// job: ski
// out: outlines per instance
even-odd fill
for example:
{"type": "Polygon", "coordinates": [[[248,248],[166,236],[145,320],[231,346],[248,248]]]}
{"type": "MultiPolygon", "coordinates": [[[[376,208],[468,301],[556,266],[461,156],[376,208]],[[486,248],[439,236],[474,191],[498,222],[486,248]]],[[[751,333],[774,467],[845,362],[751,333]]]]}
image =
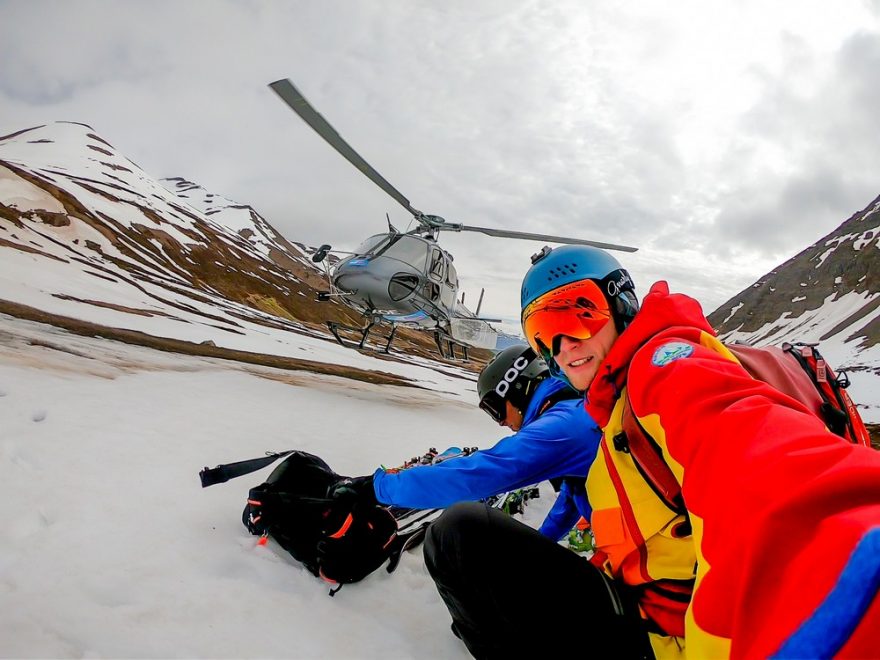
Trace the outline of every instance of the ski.
{"type": "Polygon", "coordinates": [[[421,526],[414,530],[402,535],[398,535],[396,540],[397,546],[390,556],[386,569],[388,573],[392,573],[397,567],[403,553],[421,544],[425,537],[430,522],[424,522],[421,526]]]}
{"type": "MultiPolygon", "coordinates": [[[[523,513],[527,502],[540,496],[538,487],[535,485],[494,495],[480,500],[492,507],[502,510],[509,515],[523,513]]],[[[421,456],[412,457],[397,468],[384,468],[389,474],[428,465],[436,465],[450,459],[471,455],[478,451],[478,447],[468,447],[462,448],[453,446],[439,453],[435,447],[431,447],[421,456]]],[[[406,521],[406,527],[413,523],[409,518],[424,510],[405,507],[391,506],[387,508],[399,522],[406,521]]],[[[420,516],[415,520],[422,520],[432,514],[439,515],[440,509],[432,509],[425,516],[420,516]]]]}
{"type": "Polygon", "coordinates": [[[524,512],[524,508],[531,499],[536,499],[540,497],[540,492],[538,486],[536,485],[510,491],[486,498],[484,502],[490,506],[501,510],[510,515],[520,514],[524,512]]]}
{"type": "Polygon", "coordinates": [[[464,456],[468,456],[479,450],[477,447],[469,447],[463,448],[453,446],[448,448],[442,452],[438,452],[437,448],[431,447],[422,455],[413,457],[406,461],[401,465],[397,467],[389,468],[381,466],[387,473],[396,473],[408,469],[421,466],[437,464],[453,458],[464,456]]]}
{"type": "Polygon", "coordinates": [[[431,522],[442,513],[443,509],[437,508],[425,510],[421,509],[411,509],[409,515],[395,518],[398,522],[398,531],[404,531],[412,527],[414,524],[427,519],[433,517],[429,522],[431,522]]]}

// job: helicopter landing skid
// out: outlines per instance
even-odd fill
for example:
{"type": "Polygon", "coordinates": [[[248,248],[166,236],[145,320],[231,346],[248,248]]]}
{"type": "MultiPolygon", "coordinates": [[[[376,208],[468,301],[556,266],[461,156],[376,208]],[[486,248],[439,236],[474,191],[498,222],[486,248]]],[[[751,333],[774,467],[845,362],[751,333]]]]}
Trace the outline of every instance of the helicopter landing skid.
{"type": "Polygon", "coordinates": [[[442,357],[449,360],[454,361],[459,360],[455,352],[455,347],[460,346],[462,350],[462,356],[461,361],[465,362],[469,362],[468,349],[468,345],[457,342],[444,333],[435,330],[434,335],[435,342],[442,357]]]}
{"type": "MultiPolygon", "coordinates": [[[[355,346],[359,349],[363,349],[366,341],[371,329],[377,324],[372,321],[362,328],[343,324],[331,321],[325,322],[339,344],[345,347],[351,348],[355,347],[353,343],[348,343],[339,335],[339,330],[347,331],[360,334],[360,340],[355,346]]],[[[392,324],[392,329],[382,353],[390,354],[390,348],[396,333],[397,326],[392,324]]]]}

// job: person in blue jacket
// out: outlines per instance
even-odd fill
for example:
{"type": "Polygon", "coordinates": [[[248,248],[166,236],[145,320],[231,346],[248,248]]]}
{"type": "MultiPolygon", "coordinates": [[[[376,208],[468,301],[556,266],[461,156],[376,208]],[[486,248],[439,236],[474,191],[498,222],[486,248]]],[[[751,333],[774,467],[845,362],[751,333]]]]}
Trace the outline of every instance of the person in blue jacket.
{"type": "Polygon", "coordinates": [[[370,476],[347,479],[336,487],[336,496],[347,490],[367,501],[412,508],[443,508],[462,501],[475,501],[551,479],[563,478],[557,499],[539,531],[546,536],[558,540],[569,531],[582,516],[589,520],[591,511],[584,489],[585,475],[596,454],[600,437],[599,429],[586,413],[581,396],[563,381],[552,378],[545,362],[527,344],[517,344],[497,353],[481,372],[477,386],[481,408],[502,426],[510,428],[514,433],[502,439],[490,448],[434,464],[398,471],[378,470],[370,476]]]}

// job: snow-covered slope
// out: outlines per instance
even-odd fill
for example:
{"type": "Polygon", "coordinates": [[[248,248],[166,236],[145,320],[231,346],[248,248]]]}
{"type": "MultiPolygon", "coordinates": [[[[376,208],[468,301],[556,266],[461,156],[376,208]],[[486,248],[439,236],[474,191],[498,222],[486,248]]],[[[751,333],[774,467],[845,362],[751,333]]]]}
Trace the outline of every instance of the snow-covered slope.
{"type": "Polygon", "coordinates": [[[271,261],[282,260],[288,263],[292,261],[299,266],[295,270],[307,279],[320,276],[320,272],[313,262],[305,255],[302,246],[289,242],[274,230],[269,223],[250,206],[238,203],[208,191],[203,187],[179,177],[160,179],[161,184],[176,194],[177,198],[184,200],[191,206],[226,230],[230,230],[248,241],[256,251],[271,261]]]}
{"type": "MultiPolygon", "coordinates": [[[[488,446],[498,439],[498,427],[475,407],[474,369],[414,355],[377,356],[343,348],[331,340],[309,304],[320,277],[302,251],[279,235],[251,208],[226,200],[182,179],[154,180],[84,125],[63,122],[0,138],[0,479],[9,494],[0,505],[0,593],[4,606],[0,632],[1,657],[272,657],[325,658],[468,657],[464,647],[449,631],[449,618],[417,551],[404,557],[394,576],[382,571],[328,599],[328,588],[275,546],[258,546],[239,521],[247,490],[266,476],[264,472],[204,491],[199,488],[198,472],[203,466],[255,457],[267,450],[301,449],[321,455],[341,474],[369,474],[381,463],[396,464],[433,446],[488,446]]],[[[533,504],[528,521],[540,521],[543,501],[533,504]]]]}
{"type": "MultiPolygon", "coordinates": [[[[27,658],[469,658],[449,628],[450,618],[423,565],[420,548],[404,556],[394,575],[382,570],[328,598],[328,588],[272,543],[260,547],[240,523],[248,488],[260,483],[272,468],[203,490],[197,475],[202,466],[257,457],[267,450],[301,449],[320,455],[341,474],[369,474],[382,463],[394,465],[433,446],[490,446],[499,435],[499,428],[476,407],[463,379],[454,393],[424,379],[417,382],[429,389],[375,385],[351,380],[168,353],[84,336],[0,315],[0,477],[6,497],[0,498],[0,656],[27,658]]],[[[549,490],[527,507],[527,521],[537,525],[553,497],[549,490]]]]}
{"type": "Polygon", "coordinates": [[[834,231],[761,278],[750,287],[736,295],[709,316],[709,320],[725,341],[742,341],[760,345],[787,342],[819,342],[822,353],[834,365],[846,369],[853,381],[851,393],[862,409],[866,419],[880,422],[880,196],[864,209],[847,220],[834,231]]]}
{"type": "MultiPolygon", "coordinates": [[[[229,349],[270,354],[400,373],[399,359],[430,366],[432,360],[398,355],[397,361],[364,355],[346,356],[349,351],[329,342],[325,319],[358,324],[360,319],[336,301],[317,304],[314,293],[324,283],[319,272],[300,248],[283,238],[252,208],[226,200],[180,178],[157,181],[117,151],[87,125],[59,122],[0,137],[0,300],[108,327],[141,332],[150,336],[210,344],[229,349]]],[[[395,345],[400,350],[423,356],[432,356],[431,339],[404,331],[395,345]]],[[[7,305],[6,312],[18,313],[7,305]]]]}
{"type": "Polygon", "coordinates": [[[5,285],[0,295],[21,302],[44,302],[47,294],[68,304],[53,303],[54,308],[80,318],[85,314],[80,294],[95,292],[98,299],[91,304],[104,308],[126,328],[126,318],[136,314],[169,317],[190,325],[222,327],[225,332],[237,333],[239,320],[278,325],[277,319],[306,320],[294,301],[297,294],[304,297],[313,291],[303,285],[303,269],[314,271],[299,249],[280,238],[251,208],[227,204],[204,211],[197,205],[165,188],[84,125],[60,122],[0,138],[0,201],[3,205],[0,232],[3,244],[5,285]],[[23,264],[42,256],[47,272],[43,284],[50,280],[59,283],[53,288],[41,286],[41,295],[22,291],[13,275],[23,264]],[[271,255],[284,255],[288,263],[279,266],[271,255]],[[300,268],[288,268],[294,260],[300,268]]]}

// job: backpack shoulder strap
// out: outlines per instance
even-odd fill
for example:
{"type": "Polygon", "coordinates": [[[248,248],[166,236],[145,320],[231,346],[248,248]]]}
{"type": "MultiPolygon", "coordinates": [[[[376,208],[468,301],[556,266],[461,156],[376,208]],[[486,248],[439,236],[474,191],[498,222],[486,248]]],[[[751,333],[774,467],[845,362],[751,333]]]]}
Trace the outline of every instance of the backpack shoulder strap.
{"type": "Polygon", "coordinates": [[[613,438],[614,449],[630,454],[638,470],[661,500],[672,510],[678,514],[688,516],[681,493],[681,487],[671,469],[664,459],[660,447],[641,425],[632,410],[628,393],[625,392],[622,415],[622,432],[613,438]]]}
{"type": "Polygon", "coordinates": [[[295,450],[289,450],[280,453],[268,452],[266,456],[253,459],[220,465],[213,468],[204,467],[199,473],[201,484],[203,488],[220,483],[257,471],[283,457],[290,454],[295,450]]]}
{"type": "Polygon", "coordinates": [[[844,373],[836,374],[818,351],[815,344],[800,343],[792,344],[783,344],[783,350],[794,358],[810,379],[823,401],[819,414],[831,431],[854,443],[870,447],[870,435],[855,405],[846,390],[850,383],[848,376],[844,373]]]}

